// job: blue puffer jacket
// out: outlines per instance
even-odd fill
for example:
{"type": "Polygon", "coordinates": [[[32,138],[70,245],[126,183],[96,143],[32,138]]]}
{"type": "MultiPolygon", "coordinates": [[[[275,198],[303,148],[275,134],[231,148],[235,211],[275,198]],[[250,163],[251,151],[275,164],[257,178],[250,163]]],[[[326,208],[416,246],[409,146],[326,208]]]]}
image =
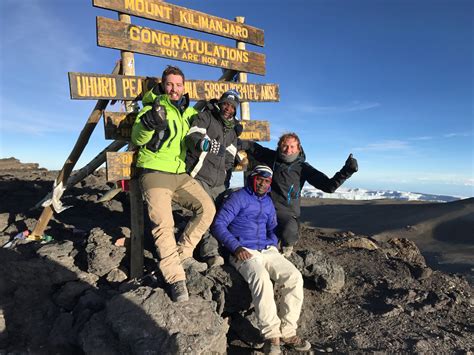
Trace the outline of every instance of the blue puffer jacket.
{"type": "Polygon", "coordinates": [[[211,228],[212,235],[220,241],[227,249],[233,253],[240,247],[244,247],[255,250],[262,250],[269,246],[277,246],[278,241],[274,231],[277,224],[275,208],[271,199],[267,194],[261,197],[255,194],[249,187],[245,187],[231,194],[229,198],[225,200],[222,206],[218,212],[211,228]]]}

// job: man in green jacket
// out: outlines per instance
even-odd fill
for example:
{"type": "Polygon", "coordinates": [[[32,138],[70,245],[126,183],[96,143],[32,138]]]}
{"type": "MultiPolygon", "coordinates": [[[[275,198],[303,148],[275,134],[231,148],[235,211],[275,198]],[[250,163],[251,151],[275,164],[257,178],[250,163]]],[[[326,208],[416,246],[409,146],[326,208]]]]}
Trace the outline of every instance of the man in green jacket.
{"type": "Polygon", "coordinates": [[[199,263],[192,257],[194,249],[212,222],[215,212],[214,203],[199,183],[187,174],[185,161],[186,153],[185,138],[190,128],[191,118],[198,112],[189,105],[189,98],[184,94],[184,74],[178,67],[167,66],[162,76],[162,88],[165,94],[160,95],[154,88],[146,93],[143,98],[143,108],[138,114],[132,129],[132,143],[140,147],[136,165],[140,175],[140,183],[144,198],[147,203],[149,216],[152,223],[152,232],[160,260],[160,268],[165,280],[170,286],[172,300],[176,302],[185,301],[189,299],[186,283],[185,269],[191,267],[198,271],[204,271],[208,266],[204,263],[199,263]],[[172,201],[195,213],[176,243],[174,232],[174,222],[172,212],[172,201]]]}

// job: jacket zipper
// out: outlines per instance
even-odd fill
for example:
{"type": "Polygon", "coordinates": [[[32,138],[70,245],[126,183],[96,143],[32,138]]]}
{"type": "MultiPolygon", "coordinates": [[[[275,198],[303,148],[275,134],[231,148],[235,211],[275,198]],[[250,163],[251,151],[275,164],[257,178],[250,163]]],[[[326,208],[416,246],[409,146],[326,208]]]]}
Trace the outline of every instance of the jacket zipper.
{"type": "Polygon", "coordinates": [[[258,223],[260,216],[262,212],[262,201],[258,199],[258,196],[257,198],[259,202],[260,209],[259,213],[257,217],[257,250],[261,250],[260,245],[259,230],[259,226],[260,224],[258,223]]]}

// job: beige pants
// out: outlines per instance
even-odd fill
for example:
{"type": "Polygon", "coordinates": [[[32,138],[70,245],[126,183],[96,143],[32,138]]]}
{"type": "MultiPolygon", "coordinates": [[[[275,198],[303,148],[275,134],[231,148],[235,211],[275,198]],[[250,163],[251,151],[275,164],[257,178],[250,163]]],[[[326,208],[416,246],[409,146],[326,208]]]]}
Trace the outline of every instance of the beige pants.
{"type": "Polygon", "coordinates": [[[149,216],[153,226],[152,231],[160,260],[160,269],[167,283],[172,283],[186,279],[184,270],[181,265],[181,261],[193,255],[193,251],[205,232],[212,223],[215,212],[214,203],[198,182],[186,174],[170,174],[172,173],[156,172],[143,174],[140,178],[144,199],[147,203],[149,216]],[[177,242],[174,233],[174,222],[172,212],[172,201],[194,213],[194,214],[177,242]]]}
{"type": "Polygon", "coordinates": [[[261,334],[266,339],[277,337],[290,337],[296,335],[297,324],[300,314],[303,301],[303,281],[302,276],[295,266],[282,255],[278,251],[276,247],[272,247],[261,251],[246,249],[252,254],[252,258],[244,261],[240,261],[231,256],[230,262],[240,273],[248,283],[252,295],[253,303],[255,308],[261,334]],[[277,307],[275,300],[272,280],[282,286],[280,303],[277,307]]]}

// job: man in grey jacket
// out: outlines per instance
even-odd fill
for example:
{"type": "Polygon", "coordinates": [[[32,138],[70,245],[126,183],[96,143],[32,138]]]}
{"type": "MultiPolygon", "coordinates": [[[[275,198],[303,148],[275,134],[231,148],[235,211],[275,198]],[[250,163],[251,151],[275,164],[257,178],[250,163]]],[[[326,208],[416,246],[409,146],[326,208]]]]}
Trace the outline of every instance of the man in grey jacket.
{"type": "MultiPolygon", "coordinates": [[[[237,139],[242,131],[242,127],[235,117],[240,100],[238,91],[230,90],[222,95],[219,100],[212,99],[206,106],[203,111],[193,118],[193,123],[186,137],[187,150],[186,163],[187,172],[194,178],[201,183],[204,189],[214,201],[218,207],[226,189],[225,184],[227,172],[232,169],[237,151],[237,139]]],[[[219,254],[218,243],[208,231],[200,242],[200,257],[204,259],[210,267],[224,264],[224,260],[219,254]]]]}

